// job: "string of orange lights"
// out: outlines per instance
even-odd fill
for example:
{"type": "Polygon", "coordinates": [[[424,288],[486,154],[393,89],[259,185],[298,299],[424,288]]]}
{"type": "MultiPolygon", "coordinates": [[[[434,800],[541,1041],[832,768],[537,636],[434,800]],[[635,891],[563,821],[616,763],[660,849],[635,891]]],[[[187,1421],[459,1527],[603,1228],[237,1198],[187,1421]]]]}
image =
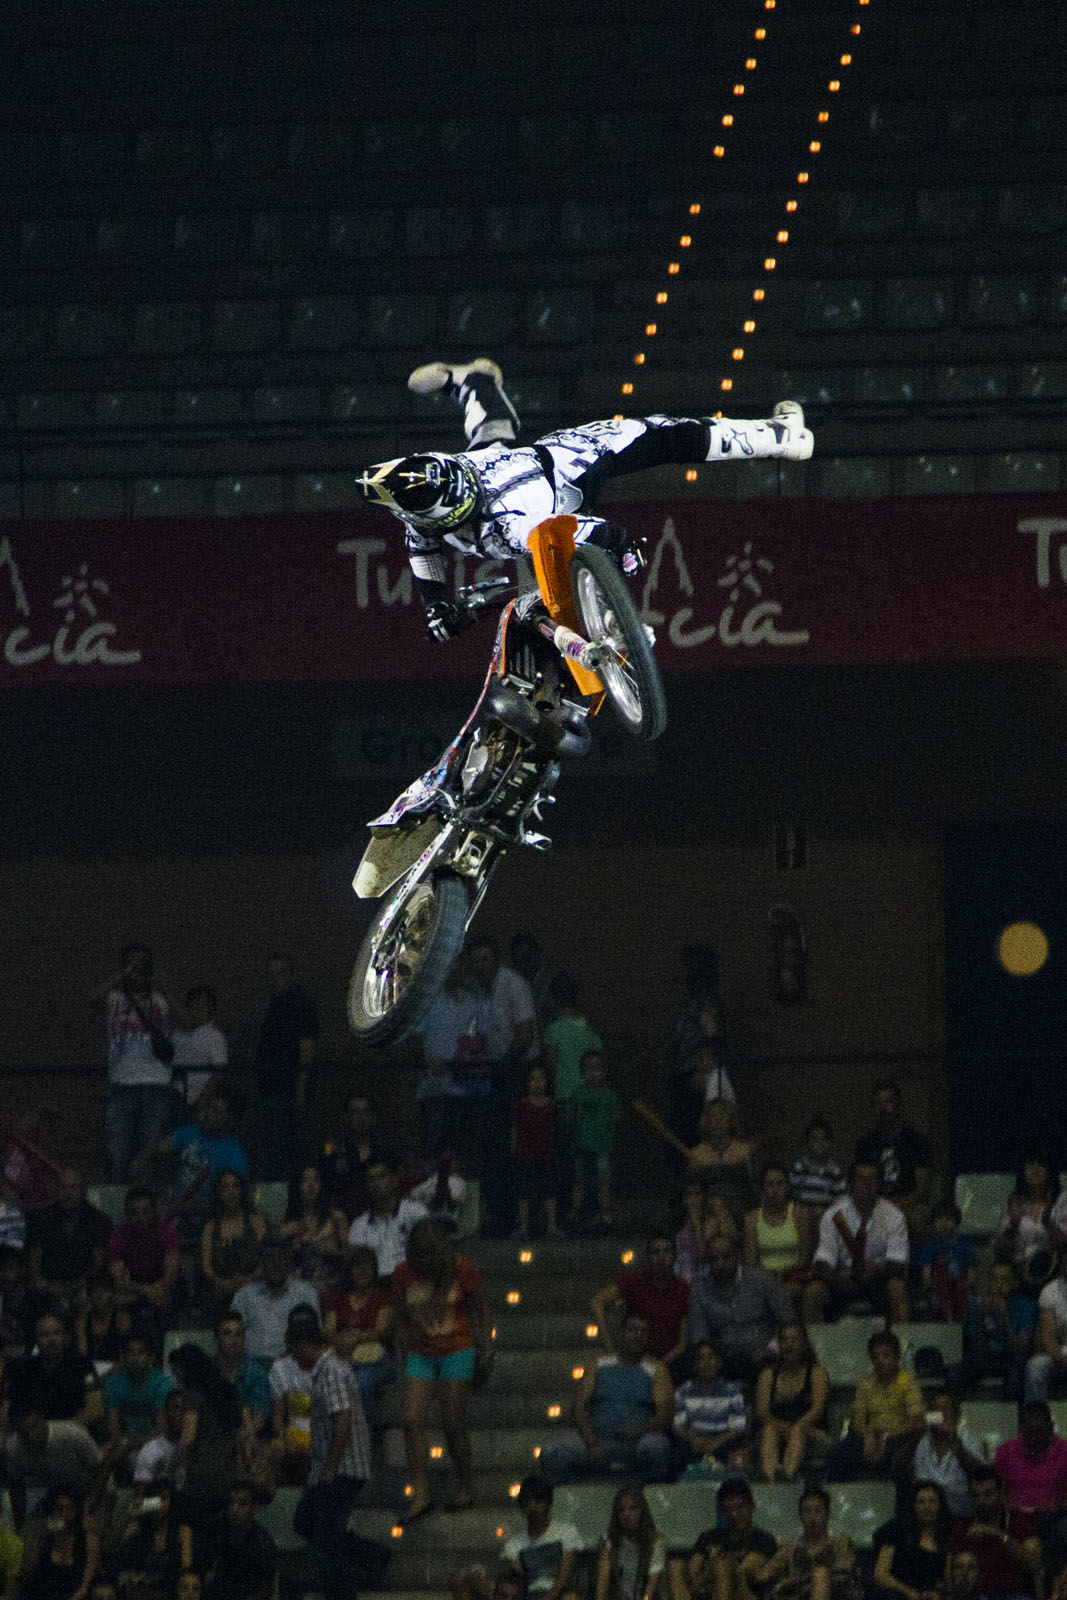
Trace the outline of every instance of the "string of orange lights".
{"type": "MultiPolygon", "coordinates": [[[[768,254],[763,258],[760,279],[764,280],[778,268],[777,254],[768,254]]],[[[834,67],[835,74],[852,66],[854,46],[841,53],[834,67]]],[[[757,332],[757,319],[751,315],[743,319],[740,336],[747,338],[757,332]]],[[[776,229],[774,245],[779,248],[789,243],[790,229],[787,225],[776,229]]],[[[758,305],[766,301],[766,283],[761,281],[752,288],[752,301],[758,305]]],[[[667,261],[666,271],[667,277],[678,277],[682,272],[682,258],[667,261]]],[[[822,138],[814,137],[809,140],[805,155],[817,157],[822,149],[822,138]]],[[[785,202],[784,208],[787,220],[797,213],[800,201],[791,195],[785,202]]],[[[810,181],[811,173],[806,164],[796,175],[795,186],[804,188],[810,181]]],[[[654,295],[655,306],[660,308],[668,304],[671,291],[662,287],[654,295]]],[[[746,346],[738,341],[731,350],[730,359],[734,362],[745,360],[746,346]]],[[[640,368],[647,366],[648,352],[642,347],[632,356],[633,365],[640,368]]],[[[658,320],[650,320],[644,326],[645,339],[655,338],[660,331],[658,320]]],[[[826,83],[826,94],[840,93],[842,77],[834,75],[826,83]]],[[[693,244],[692,232],[686,231],[679,236],[679,250],[690,250],[693,244]]],[[[824,105],[815,114],[816,125],[824,125],[830,121],[830,110],[824,105]]],[[[728,112],[721,117],[721,128],[729,130],[736,126],[736,113],[728,112]]],[[[754,29],[753,40],[762,45],[769,35],[765,24],[754,29]]],[[[635,382],[630,378],[621,384],[621,394],[627,398],[635,394],[635,382]]],[[[758,57],[749,54],[744,61],[744,71],[750,73],[757,71],[758,57]]],[[[746,81],[740,78],[732,86],[732,94],[739,99],[745,95],[746,81]]],[[[727,155],[727,144],[720,142],[713,147],[713,156],[722,161],[727,155]]],[[[689,217],[698,218],[702,212],[702,202],[695,200],[688,205],[689,217]]],[[[849,23],[849,38],[858,38],[863,30],[860,21],[849,23]]],[[[733,389],[734,379],[725,374],[718,385],[724,393],[733,389]]],[[[778,8],[778,0],[761,0],[762,11],[773,12],[778,8]]],[[[699,478],[697,468],[688,468],[685,473],[686,480],[692,482],[699,478]]],[[[860,9],[869,6],[871,0],[855,0],[860,9]]],[[[657,319],[664,313],[657,311],[653,314],[657,319]]]]}

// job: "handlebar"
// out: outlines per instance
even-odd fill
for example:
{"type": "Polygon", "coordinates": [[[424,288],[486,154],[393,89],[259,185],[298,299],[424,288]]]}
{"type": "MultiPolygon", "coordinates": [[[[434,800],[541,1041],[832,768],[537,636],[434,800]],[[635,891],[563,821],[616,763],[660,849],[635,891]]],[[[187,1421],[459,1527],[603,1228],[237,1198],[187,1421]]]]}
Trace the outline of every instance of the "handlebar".
{"type": "Polygon", "coordinates": [[[517,587],[513,579],[501,576],[462,588],[458,591],[457,600],[463,610],[472,613],[487,609],[495,605],[503,606],[513,597],[517,587]]]}

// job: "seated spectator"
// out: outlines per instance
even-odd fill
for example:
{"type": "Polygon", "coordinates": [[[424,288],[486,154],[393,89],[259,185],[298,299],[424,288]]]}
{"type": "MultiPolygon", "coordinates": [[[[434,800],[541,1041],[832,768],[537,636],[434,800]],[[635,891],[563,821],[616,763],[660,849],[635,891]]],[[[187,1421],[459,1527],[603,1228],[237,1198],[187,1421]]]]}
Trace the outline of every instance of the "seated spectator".
{"type": "Polygon", "coordinates": [[[867,1344],[874,1372],[857,1386],[853,1402],[850,1432],[828,1452],[827,1473],[829,1481],[849,1481],[866,1473],[878,1476],[900,1475],[924,1427],[925,1415],[921,1391],[914,1375],[901,1369],[901,1341],[891,1332],[875,1333],[867,1344]]]}
{"type": "Polygon", "coordinates": [[[650,1600],[659,1590],[666,1568],[666,1549],[663,1539],[658,1532],[642,1488],[635,1485],[619,1489],[614,1498],[608,1529],[600,1544],[594,1600],[650,1600]]]}
{"type": "MultiPolygon", "coordinates": [[[[1000,1379],[1005,1399],[1020,1400],[1023,1392],[1023,1377],[1038,1320],[1038,1305],[1018,1288],[1015,1267],[1010,1261],[995,1262],[985,1272],[979,1272],[978,1287],[971,1292],[963,1328],[963,1381],[969,1390],[988,1378],[1000,1379]]],[[[1032,1398],[1042,1398],[1038,1392],[1032,1398]]]]}
{"type": "Polygon", "coordinates": [[[23,1541],[12,1527],[0,1525],[0,1600],[16,1600],[20,1575],[22,1571],[24,1548],[23,1541]]]}
{"type": "Polygon", "coordinates": [[[449,1593],[453,1600],[525,1600],[526,1591],[522,1577],[518,1570],[505,1567],[497,1575],[494,1581],[490,1582],[484,1566],[476,1565],[456,1570],[449,1582],[449,1593]]]}
{"type": "Polygon", "coordinates": [[[140,1152],[130,1164],[131,1175],[140,1175],[151,1157],[176,1159],[172,1206],[183,1240],[190,1245],[198,1244],[211,1210],[215,1181],[222,1172],[234,1172],[245,1178],[248,1173],[248,1157],[234,1130],[234,1093],[224,1085],[216,1085],[197,1102],[195,1120],[182,1124],[164,1139],[140,1152]]]}
{"type": "Polygon", "coordinates": [[[391,1349],[396,1313],[396,1305],[391,1290],[379,1284],[377,1259],[371,1247],[361,1246],[352,1251],[346,1275],[346,1287],[328,1301],[323,1324],[324,1336],[340,1357],[353,1363],[364,1408],[370,1420],[378,1391],[395,1377],[396,1369],[391,1349]]]}
{"type": "Polygon", "coordinates": [[[949,1322],[963,1322],[966,1316],[969,1299],[977,1278],[978,1252],[972,1239],[959,1233],[963,1217],[958,1207],[947,1201],[934,1208],[932,1235],[922,1247],[919,1258],[923,1285],[927,1297],[929,1314],[932,1319],[949,1322]]]}
{"type": "Polygon", "coordinates": [[[293,1274],[291,1248],[284,1238],[268,1235],[264,1242],[260,1274],[255,1280],[239,1289],[233,1298],[232,1309],[242,1317],[245,1328],[247,1354],[262,1362],[273,1361],[285,1353],[285,1335],[289,1313],[297,1305],[304,1304],[319,1312],[319,1301],[314,1286],[293,1274]]]}
{"type": "Polygon", "coordinates": [[[95,1370],[91,1362],[71,1348],[66,1326],[58,1315],[44,1314],[36,1323],[37,1354],[11,1363],[6,1374],[6,1397],[14,1411],[38,1411],[49,1421],[65,1420],[79,1422],[92,1431],[102,1429],[104,1406],[95,1370]]]}
{"type": "Polygon", "coordinates": [[[618,1354],[601,1355],[587,1366],[578,1387],[574,1410],[575,1425],[542,1449],[542,1470],[554,1483],[573,1481],[588,1472],[623,1469],[635,1471],[643,1482],[666,1481],[671,1474],[672,1450],[669,1435],[672,1421],[674,1393],[667,1367],[647,1355],[648,1326],[644,1319],[631,1314],[626,1320],[618,1354]]]}
{"type": "Polygon", "coordinates": [[[396,1173],[384,1160],[378,1159],[367,1170],[367,1180],[371,1196],[371,1208],[354,1220],[349,1231],[349,1242],[352,1246],[367,1245],[375,1251],[381,1280],[390,1280],[397,1266],[405,1259],[408,1238],[414,1225],[429,1214],[427,1208],[415,1201],[400,1198],[396,1173]]]}
{"type": "Polygon", "coordinates": [[[187,989],[184,1004],[184,1026],[175,1028],[172,1037],[174,1048],[172,1069],[175,1085],[182,1093],[186,1112],[195,1107],[208,1086],[217,1084],[214,1074],[227,1066],[229,1053],[226,1037],[216,1024],[217,996],[208,986],[198,985],[187,989]]]}
{"type": "Polygon", "coordinates": [[[308,1358],[301,1347],[301,1356],[294,1351],[292,1333],[293,1312],[290,1314],[286,1335],[286,1354],[272,1363],[269,1372],[271,1403],[271,1432],[276,1464],[275,1471],[279,1481],[291,1486],[302,1486],[306,1480],[310,1456],[311,1379],[314,1362],[308,1358]]]}
{"type": "Polygon", "coordinates": [[[764,1478],[772,1482],[780,1478],[789,1483],[796,1480],[811,1443],[826,1441],[825,1422],[829,1390],[828,1374],[812,1351],[802,1324],[791,1320],[780,1327],[778,1335],[778,1354],[759,1374],[756,1392],[756,1414],[760,1427],[760,1464],[764,1478]]]}
{"type": "Polygon", "coordinates": [[[1067,1502],[1067,1442],[1054,1433],[1051,1414],[1047,1402],[1027,1401],[1020,1411],[1020,1432],[1015,1438],[1002,1442],[995,1451],[994,1464],[999,1473],[1008,1509],[1038,1514],[1059,1509],[1067,1502]]]}
{"type": "Polygon", "coordinates": [[[858,1163],[852,1169],[849,1194],[826,1210],[819,1227],[818,1242],[812,1263],[812,1281],[806,1285],[803,1298],[804,1319],[809,1325],[833,1318],[857,1300],[866,1301],[892,1322],[906,1321],[910,1310],[907,1286],[909,1255],[908,1230],[903,1213],[891,1202],[878,1196],[879,1169],[872,1163],[858,1163]]]}
{"type": "Polygon", "coordinates": [[[164,1326],[174,1311],[181,1270],[179,1237],[173,1223],[158,1216],[155,1199],[149,1189],[135,1186],[128,1190],[125,1200],[125,1222],[111,1229],[108,1249],[109,1265],[120,1309],[128,1311],[132,1321],[143,1320],[158,1328],[164,1326]]]}
{"type": "Polygon", "coordinates": [[[947,1563],[947,1594],[950,1600],[989,1600],[982,1590],[981,1568],[978,1559],[971,1550],[950,1551],[947,1563]]]}
{"type": "Polygon", "coordinates": [[[778,1277],[789,1286],[795,1285],[798,1295],[812,1252],[810,1215],[789,1197],[788,1176],[784,1166],[770,1162],[762,1170],[760,1205],[747,1213],[744,1219],[743,1242],[743,1259],[746,1266],[757,1267],[778,1277]]]}
{"type": "Polygon", "coordinates": [[[100,1546],[97,1534],[86,1524],[84,1499],[71,1486],[60,1486],[50,1491],[42,1507],[41,1537],[35,1562],[24,1574],[21,1586],[21,1600],[82,1600],[93,1582],[100,1564],[100,1546]]]}
{"type": "Polygon", "coordinates": [[[252,1483],[238,1480],[229,1490],[225,1512],[205,1537],[206,1600],[271,1600],[278,1566],[278,1551],[270,1535],[255,1521],[255,1492],[252,1483]]]}
{"type": "Polygon", "coordinates": [[[377,1119],[368,1096],[357,1092],[348,1097],[344,1124],[338,1135],[325,1143],[318,1164],[322,1172],[324,1190],[330,1203],[342,1210],[351,1222],[371,1208],[372,1200],[369,1182],[369,1168],[383,1162],[390,1166],[378,1134],[377,1119]]]}
{"type": "Polygon", "coordinates": [[[1065,1202],[1060,1193],[1059,1175],[1055,1163],[1033,1150],[1025,1156],[1019,1167],[1014,1191],[1008,1198],[1005,1212],[994,1239],[994,1252],[997,1259],[1012,1261],[1021,1273],[1024,1268],[1027,1281],[1038,1282],[1045,1276],[1043,1263],[1050,1260],[1065,1226],[1064,1210],[1065,1202]]]}
{"type": "Polygon", "coordinates": [[[268,1230],[266,1220],[254,1206],[247,1178],[237,1171],[220,1172],[214,1182],[211,1213],[203,1227],[200,1244],[201,1294],[212,1320],[229,1304],[238,1290],[255,1281],[260,1269],[263,1241],[268,1230]]]}
{"type": "Polygon", "coordinates": [[[54,1203],[31,1212],[28,1219],[27,1252],[30,1280],[35,1290],[55,1302],[60,1309],[71,1315],[83,1301],[89,1278],[106,1268],[108,1243],[111,1226],[109,1219],[87,1201],[82,1175],[74,1168],[64,1168],[60,1174],[54,1203]]]}
{"type": "Polygon", "coordinates": [[[165,1396],[157,1430],[145,1443],[137,1453],[134,1461],[132,1477],[135,1488],[141,1488],[161,1478],[172,1480],[177,1476],[180,1466],[182,1441],[184,1436],[185,1396],[181,1390],[173,1389],[165,1396]]]}
{"type": "Polygon", "coordinates": [[[830,1496],[822,1487],[806,1487],[799,1498],[799,1517],[803,1531],[801,1536],[783,1545],[769,1561],[763,1573],[763,1593],[771,1600],[862,1600],[864,1590],[853,1544],[847,1536],[829,1533],[830,1496]]]}
{"type": "Polygon", "coordinates": [[[878,1170],[880,1196],[889,1200],[903,1213],[911,1236],[918,1240],[925,1236],[930,1222],[935,1190],[935,1173],[932,1149],[927,1138],[904,1121],[902,1094],[898,1084],[888,1079],[874,1086],[875,1127],[856,1141],[852,1165],[874,1165],[878,1170]]]}
{"type": "Polygon", "coordinates": [[[874,1576],[877,1600],[895,1600],[901,1593],[909,1600],[928,1600],[941,1593],[944,1583],[952,1519],[946,1499],[937,1484],[919,1479],[913,1486],[905,1512],[876,1531],[874,1538],[876,1557],[874,1576]]]}
{"type": "Polygon", "coordinates": [[[11,1427],[5,1453],[5,1465],[15,1527],[21,1532],[28,1512],[36,1513],[49,1492],[70,1486],[94,1503],[106,1479],[102,1453],[82,1424],[66,1421],[48,1422],[39,1411],[12,1412],[11,1427]]]}
{"type": "Polygon", "coordinates": [[[24,1207],[17,1187],[0,1174],[0,1248],[24,1252],[27,1240],[27,1222],[24,1207]]]}
{"type": "Polygon", "coordinates": [[[705,1262],[705,1245],[708,1235],[714,1231],[734,1231],[734,1224],[729,1212],[719,1198],[705,1196],[699,1176],[690,1172],[684,1180],[682,1192],[682,1209],[685,1220],[675,1239],[675,1274],[692,1288],[705,1262]]]}
{"type": "Polygon", "coordinates": [[[181,1572],[193,1567],[193,1530],[179,1521],[173,1502],[172,1484],[168,1476],[160,1476],[136,1488],[114,1562],[118,1572],[120,1585],[126,1593],[147,1591],[154,1599],[171,1600],[181,1572]]]}
{"type": "Polygon", "coordinates": [[[0,1250],[0,1354],[6,1360],[23,1356],[32,1348],[33,1332],[38,1316],[50,1308],[45,1298],[30,1287],[28,1265],[24,1250],[0,1250]]]}
{"type": "Polygon", "coordinates": [[[503,1549],[504,1560],[522,1579],[526,1600],[561,1600],[572,1596],[576,1553],[581,1549],[581,1540],[575,1526],[552,1519],[553,1485],[545,1476],[531,1475],[522,1481],[517,1502],[526,1522],[525,1531],[509,1539],[503,1549]]]}
{"type": "Polygon", "coordinates": [[[718,1525],[700,1536],[685,1560],[672,1559],[669,1566],[672,1600],[755,1600],[760,1593],[768,1564],[778,1548],[774,1537],[755,1526],[755,1507],[752,1491],[744,1477],[729,1478],[719,1487],[716,1498],[718,1525]]]}
{"type": "Polygon", "coordinates": [[[832,1131],[828,1122],[821,1118],[814,1118],[806,1129],[804,1154],[793,1163],[789,1175],[790,1194],[794,1202],[809,1209],[818,1221],[829,1206],[846,1193],[847,1185],[844,1173],[832,1154],[832,1131]]]}
{"type": "Polygon", "coordinates": [[[648,1349],[650,1354],[670,1367],[684,1355],[688,1342],[688,1310],[690,1294],[688,1285],[676,1275],[674,1244],[668,1233],[650,1235],[646,1249],[646,1265],[641,1269],[623,1271],[617,1279],[600,1290],[590,1301],[591,1314],[613,1345],[624,1315],[631,1313],[644,1317],[649,1329],[648,1349]]]}
{"type": "MultiPolygon", "coordinates": [[[[1033,1341],[1034,1353],[1025,1364],[1025,1399],[1030,1400],[1047,1400],[1067,1390],[1067,1258],[1065,1257],[1056,1274],[1042,1289],[1038,1298],[1036,1334],[1033,1341]]],[[[1021,1341],[1015,1340],[1012,1349],[1021,1349],[1021,1341]]],[[[1008,1322],[1012,1324],[1009,1305],[1008,1322]]],[[[1019,1296],[1032,1304],[1029,1297],[1019,1296]]]]}
{"type": "Polygon", "coordinates": [[[735,1235],[722,1231],[710,1233],[706,1245],[706,1262],[690,1299],[690,1338],[695,1343],[710,1337],[722,1355],[725,1376],[752,1381],[769,1358],[770,1346],[782,1324],[794,1320],[794,1309],[790,1296],[779,1280],[760,1270],[742,1265],[735,1235]]]}
{"type": "Polygon", "coordinates": [[[132,1471],[137,1453],[157,1433],[165,1399],[174,1387],[173,1380],[156,1365],[152,1348],[142,1334],[132,1333],[125,1339],[119,1364],[107,1377],[104,1387],[107,1415],[109,1461],[116,1470],[123,1463],[132,1471]]]}
{"type": "Polygon", "coordinates": [[[752,1209],[758,1199],[752,1168],[752,1145],[740,1138],[736,1106],[733,1101],[721,1098],[706,1103],[700,1119],[700,1140],[689,1152],[690,1169],[699,1176],[705,1195],[722,1199],[738,1229],[742,1227],[745,1214],[752,1209]]]}
{"type": "Polygon", "coordinates": [[[324,1191],[320,1171],[314,1164],[307,1164],[290,1180],[286,1220],[281,1231],[291,1244],[298,1274],[305,1281],[313,1283],[321,1303],[339,1287],[343,1267],[349,1255],[347,1219],[342,1211],[331,1204],[324,1191]]]}
{"type": "Polygon", "coordinates": [[[78,1313],[75,1324],[75,1345],[79,1354],[90,1361],[99,1373],[108,1370],[120,1359],[122,1342],[130,1331],[129,1311],[119,1311],[115,1286],[110,1274],[105,1270],[90,1278],[87,1288],[87,1303],[78,1313]]]}
{"type": "Polygon", "coordinates": [[[1032,1515],[1007,1507],[999,1472],[993,1467],[983,1467],[972,1474],[970,1486],[974,1515],[970,1522],[959,1525],[951,1534],[950,1546],[953,1551],[969,1551],[978,1559],[981,1593],[995,1600],[1010,1596],[1034,1596],[1042,1565],[1042,1547],[1032,1515]]]}
{"type": "Polygon", "coordinates": [[[265,1432],[269,1424],[271,1409],[268,1375],[263,1363],[246,1352],[246,1331],[243,1319],[238,1312],[231,1310],[222,1314],[215,1324],[216,1366],[223,1380],[231,1385],[244,1412],[247,1432],[253,1437],[265,1432]]]}
{"type": "Polygon", "coordinates": [[[687,1478],[713,1474],[728,1466],[740,1471],[748,1468],[749,1426],[744,1395],[739,1383],[721,1378],[722,1363],[719,1353],[711,1340],[698,1343],[693,1353],[693,1376],[678,1387],[675,1396],[673,1435],[685,1452],[687,1463],[684,1474],[687,1478]]]}
{"type": "Polygon", "coordinates": [[[248,1460],[244,1433],[242,1407],[232,1386],[223,1379],[214,1361],[198,1345],[187,1343],[171,1352],[170,1367],[182,1387],[185,1399],[181,1453],[185,1471],[179,1502],[180,1517],[191,1526],[196,1538],[214,1526],[226,1505],[229,1490],[243,1477],[248,1460]]]}
{"type": "Polygon", "coordinates": [[[973,1512],[969,1488],[969,1476],[986,1463],[979,1440],[965,1427],[960,1426],[960,1405],[953,1395],[943,1391],[932,1397],[926,1417],[927,1427],[917,1442],[909,1474],[915,1482],[933,1483],[943,1492],[951,1515],[957,1518],[970,1518],[973,1512]]]}

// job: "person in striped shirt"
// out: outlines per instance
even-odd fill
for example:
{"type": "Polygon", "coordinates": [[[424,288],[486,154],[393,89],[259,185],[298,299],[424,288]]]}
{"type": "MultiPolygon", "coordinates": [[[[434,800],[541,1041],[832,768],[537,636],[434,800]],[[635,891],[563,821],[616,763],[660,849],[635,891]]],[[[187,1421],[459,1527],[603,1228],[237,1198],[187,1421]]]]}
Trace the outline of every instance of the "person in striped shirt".
{"type": "Polygon", "coordinates": [[[693,1355],[693,1377],[682,1383],[676,1391],[673,1433],[690,1458],[684,1473],[685,1477],[701,1477],[723,1465],[745,1471],[749,1460],[749,1421],[742,1387],[738,1382],[722,1379],[722,1358],[713,1341],[705,1340],[696,1345],[693,1355]]]}
{"type": "Polygon", "coordinates": [[[846,1192],[846,1176],[831,1154],[832,1133],[829,1124],[823,1118],[815,1118],[809,1123],[805,1137],[805,1153],[794,1162],[789,1175],[791,1197],[795,1203],[810,1207],[820,1215],[846,1192]]]}

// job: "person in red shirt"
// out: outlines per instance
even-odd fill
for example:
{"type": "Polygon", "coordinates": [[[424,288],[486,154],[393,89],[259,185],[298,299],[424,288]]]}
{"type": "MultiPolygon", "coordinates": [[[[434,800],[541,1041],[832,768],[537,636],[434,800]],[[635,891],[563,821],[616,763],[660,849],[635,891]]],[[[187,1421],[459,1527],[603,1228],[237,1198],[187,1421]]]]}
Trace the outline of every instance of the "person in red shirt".
{"type": "Polygon", "coordinates": [[[1007,1508],[1000,1473],[994,1467],[981,1467],[972,1474],[969,1481],[974,1515],[971,1521],[959,1524],[950,1539],[950,1550],[968,1550],[977,1557],[981,1576],[981,1593],[993,1600],[1017,1596],[1035,1595],[1035,1579],[1042,1567],[1042,1546],[1031,1514],[1007,1508]]]}
{"type": "Polygon", "coordinates": [[[1050,1409],[1044,1401],[1029,1401],[1021,1409],[1019,1435],[1002,1443],[996,1450],[995,1465],[1002,1478],[1007,1503],[1011,1508],[1028,1512],[1060,1510],[1067,1498],[1067,1443],[1054,1433],[1050,1409]]]}
{"type": "Polygon", "coordinates": [[[682,1361],[688,1344],[689,1285],[675,1273],[675,1242],[668,1232],[650,1235],[646,1248],[646,1265],[643,1269],[623,1272],[618,1279],[598,1292],[590,1302],[593,1318],[601,1328],[608,1330],[609,1342],[614,1343],[610,1330],[619,1327],[627,1315],[640,1315],[649,1324],[648,1353],[670,1367],[682,1361]]]}
{"type": "Polygon", "coordinates": [[[525,1241],[530,1237],[531,1206],[544,1206],[548,1237],[560,1237],[561,1231],[557,1225],[556,1168],[559,1109],[549,1090],[547,1073],[543,1067],[533,1066],[529,1072],[527,1095],[515,1102],[512,1112],[511,1150],[517,1199],[518,1226],[514,1236],[525,1241]]]}
{"type": "Polygon", "coordinates": [[[397,1334],[398,1365],[404,1378],[403,1417],[406,1453],[413,1491],[405,1521],[412,1521],[430,1511],[427,1420],[435,1391],[440,1401],[442,1426],[457,1479],[456,1494],[447,1509],[460,1510],[473,1505],[471,1446],[467,1422],[469,1399],[478,1361],[487,1368],[491,1355],[489,1320],[479,1269],[465,1257],[457,1257],[453,1240],[439,1222],[427,1217],[414,1224],[408,1239],[406,1257],[393,1272],[392,1285],[398,1311],[397,1334]]]}

